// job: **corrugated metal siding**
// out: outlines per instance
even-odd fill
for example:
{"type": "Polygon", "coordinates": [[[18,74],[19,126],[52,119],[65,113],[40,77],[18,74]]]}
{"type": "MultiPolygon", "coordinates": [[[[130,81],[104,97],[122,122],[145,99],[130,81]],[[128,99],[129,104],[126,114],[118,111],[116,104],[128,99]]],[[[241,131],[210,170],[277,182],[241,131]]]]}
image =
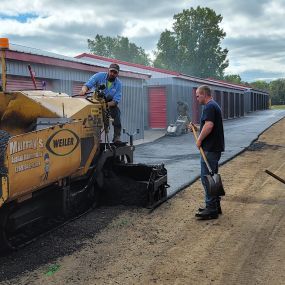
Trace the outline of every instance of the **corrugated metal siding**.
{"type": "MultiPolygon", "coordinates": [[[[93,72],[89,72],[73,69],[60,67],[56,67],[49,65],[31,64],[32,69],[35,74],[35,77],[50,79],[66,80],[70,80],[86,82],[94,73],[93,72]]],[[[7,74],[13,75],[24,76],[29,76],[28,63],[20,61],[8,60],[7,63],[7,74]]]]}
{"type": "Polygon", "coordinates": [[[234,94],[235,93],[231,92],[229,94],[229,116],[230,118],[234,118],[235,112],[235,105],[234,94]]]}
{"type": "Polygon", "coordinates": [[[262,107],[263,95],[261,94],[258,99],[259,110],[262,110],[262,107]]]}
{"type": "Polygon", "coordinates": [[[265,95],[263,94],[259,94],[258,99],[259,97],[259,110],[264,110],[264,105],[265,107],[264,101],[265,103],[265,95]]]}
{"type": "Polygon", "coordinates": [[[253,92],[249,92],[249,112],[252,112],[253,110],[253,92]]]}
{"type": "Polygon", "coordinates": [[[55,92],[61,93],[65,93],[69,95],[73,94],[72,93],[72,83],[71,81],[63,80],[53,80],[51,90],[55,92]]]}
{"type": "Polygon", "coordinates": [[[241,108],[241,111],[240,116],[244,116],[245,112],[245,105],[244,107],[245,103],[245,99],[243,98],[245,98],[245,94],[241,93],[243,94],[240,94],[241,100],[240,99],[241,104],[240,102],[241,106],[240,110],[241,108]]]}
{"type": "Polygon", "coordinates": [[[235,117],[240,117],[240,95],[239,93],[235,93],[235,117]]]}
{"type": "Polygon", "coordinates": [[[148,91],[149,105],[149,122],[150,128],[165,128],[167,127],[166,118],[166,92],[165,87],[149,87],[148,91]]]}
{"type": "Polygon", "coordinates": [[[193,88],[192,91],[192,114],[191,118],[192,122],[198,124],[200,121],[201,111],[201,107],[198,101],[197,102],[196,93],[197,88],[193,88]]]}
{"type": "MultiPolygon", "coordinates": [[[[6,87],[7,91],[24,90],[35,90],[35,87],[31,78],[18,76],[7,76],[7,85],[6,87]]],[[[46,89],[50,88],[51,84],[49,81],[39,79],[35,79],[37,89],[46,89]]]]}
{"type": "Polygon", "coordinates": [[[144,118],[144,129],[148,129],[149,128],[148,113],[148,89],[145,83],[143,86],[143,102],[144,118]]]}
{"type": "Polygon", "coordinates": [[[262,93],[260,97],[259,95],[259,110],[263,110],[263,102],[264,96],[262,93]]]}
{"type": "Polygon", "coordinates": [[[245,113],[249,113],[251,111],[250,107],[251,103],[251,92],[247,91],[245,92],[244,93],[244,105],[245,103],[244,109],[245,113]]]}
{"type": "Polygon", "coordinates": [[[221,94],[219,90],[215,90],[214,92],[214,96],[213,96],[215,101],[217,102],[220,107],[221,107],[221,94]]]}
{"type": "Polygon", "coordinates": [[[228,101],[229,96],[228,92],[223,92],[223,117],[224,119],[228,119],[229,115],[229,99],[228,101]]]}
{"type": "MultiPolygon", "coordinates": [[[[122,82],[122,99],[120,103],[119,102],[119,107],[121,111],[121,116],[122,128],[125,128],[128,133],[131,134],[135,133],[138,128],[140,131],[140,133],[135,135],[134,139],[140,139],[144,138],[144,97],[143,80],[139,79],[120,78],[122,82]]],[[[129,138],[127,134],[122,134],[122,139],[129,142],[129,138]]]]}
{"type": "Polygon", "coordinates": [[[262,108],[262,110],[265,110],[266,108],[266,95],[263,95],[262,108]]]}
{"type": "Polygon", "coordinates": [[[191,85],[187,85],[181,84],[175,80],[174,80],[172,85],[168,85],[166,91],[167,89],[167,125],[168,125],[175,122],[178,116],[177,111],[177,102],[180,101],[188,104],[189,110],[189,116],[191,116],[192,112],[192,91],[193,87],[191,85]]]}

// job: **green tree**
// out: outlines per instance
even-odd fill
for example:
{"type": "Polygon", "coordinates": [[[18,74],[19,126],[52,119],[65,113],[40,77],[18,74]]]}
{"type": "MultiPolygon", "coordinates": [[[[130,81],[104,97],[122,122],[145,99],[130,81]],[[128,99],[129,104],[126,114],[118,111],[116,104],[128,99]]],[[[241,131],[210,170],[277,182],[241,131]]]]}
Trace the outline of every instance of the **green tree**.
{"type": "Polygon", "coordinates": [[[181,13],[174,15],[173,31],[165,30],[161,35],[157,45],[157,50],[155,54],[154,66],[173,70],[187,74],[207,78],[205,77],[223,78],[225,68],[229,65],[227,58],[228,50],[221,47],[221,40],[227,35],[219,26],[222,20],[222,16],[215,13],[215,11],[209,8],[202,8],[199,6],[195,9],[193,8],[185,10],[181,13]]]}
{"type": "Polygon", "coordinates": [[[228,75],[224,76],[224,80],[228,82],[238,84],[242,84],[242,81],[240,75],[236,74],[230,74],[232,75],[228,75]]]}
{"type": "Polygon", "coordinates": [[[130,42],[127,37],[116,36],[118,37],[114,38],[107,36],[105,37],[102,35],[97,34],[93,40],[88,39],[87,41],[90,52],[98,55],[117,59],[129,62],[146,65],[150,65],[151,62],[149,56],[143,48],[139,47],[135,44],[130,42]]]}
{"type": "Polygon", "coordinates": [[[270,84],[265,81],[261,80],[257,80],[259,81],[252,82],[251,81],[250,86],[256,89],[262,90],[265,91],[269,91],[269,88],[270,84]]]}
{"type": "Polygon", "coordinates": [[[154,56],[155,54],[154,66],[156,67],[178,71],[182,72],[180,59],[179,55],[178,44],[176,39],[173,35],[173,33],[167,30],[161,34],[160,39],[157,45],[157,51],[155,51],[154,56]]]}
{"type": "Polygon", "coordinates": [[[285,104],[285,79],[283,78],[282,78],[270,82],[270,89],[269,91],[272,102],[272,104],[281,105],[285,104]]]}

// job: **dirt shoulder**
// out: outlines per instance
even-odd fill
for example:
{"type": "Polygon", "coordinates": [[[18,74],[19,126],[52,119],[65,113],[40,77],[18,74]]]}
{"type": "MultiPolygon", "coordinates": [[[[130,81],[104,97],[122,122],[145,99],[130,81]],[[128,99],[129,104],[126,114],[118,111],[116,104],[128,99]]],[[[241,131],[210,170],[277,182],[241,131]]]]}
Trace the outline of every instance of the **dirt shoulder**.
{"type": "Polygon", "coordinates": [[[220,168],[220,172],[227,193],[222,202],[223,214],[217,220],[207,221],[197,221],[194,215],[197,208],[203,204],[203,191],[199,180],[151,213],[146,210],[138,209],[124,211],[102,231],[94,237],[87,239],[84,247],[56,261],[60,268],[57,272],[50,276],[43,274],[43,268],[39,268],[33,272],[28,272],[18,280],[19,284],[128,284],[271,284],[283,284],[285,277],[285,185],[265,173],[266,168],[284,179],[285,167],[285,118],[267,130],[251,148],[220,168]]]}

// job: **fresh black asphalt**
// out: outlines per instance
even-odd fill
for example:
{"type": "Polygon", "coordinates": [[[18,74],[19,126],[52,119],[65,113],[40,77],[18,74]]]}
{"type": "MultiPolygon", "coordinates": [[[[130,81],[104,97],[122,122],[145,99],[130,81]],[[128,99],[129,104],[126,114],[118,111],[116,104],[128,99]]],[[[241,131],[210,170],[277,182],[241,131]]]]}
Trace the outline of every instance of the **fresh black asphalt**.
{"type": "MultiPolygon", "coordinates": [[[[136,146],[134,157],[134,163],[159,164],[164,163],[168,173],[168,184],[171,186],[168,189],[168,196],[170,197],[180,190],[183,189],[195,181],[200,176],[200,156],[195,144],[192,132],[176,137],[164,136],[153,142],[136,146]]],[[[276,122],[285,117],[285,110],[267,110],[250,113],[244,117],[224,121],[224,128],[226,149],[222,156],[220,163],[222,164],[231,159],[243,151],[254,141],[259,137],[259,135],[276,122]]]]}

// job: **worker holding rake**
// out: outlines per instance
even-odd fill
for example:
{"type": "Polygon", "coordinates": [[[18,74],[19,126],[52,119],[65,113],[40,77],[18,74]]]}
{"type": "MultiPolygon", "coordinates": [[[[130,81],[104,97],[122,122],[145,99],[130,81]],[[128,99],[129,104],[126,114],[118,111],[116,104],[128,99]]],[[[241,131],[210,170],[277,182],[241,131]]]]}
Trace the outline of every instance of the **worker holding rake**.
{"type": "Polygon", "coordinates": [[[211,94],[211,89],[205,85],[201,85],[196,91],[196,96],[198,103],[204,106],[200,120],[200,133],[197,138],[196,133],[197,127],[192,123],[190,123],[189,127],[194,133],[196,140],[196,144],[201,153],[201,179],[205,192],[205,208],[199,208],[195,216],[200,219],[206,220],[213,219],[217,219],[222,212],[220,202],[221,198],[220,195],[224,195],[223,187],[218,172],[218,164],[221,154],[224,150],[224,135],[222,117],[221,108],[214,100],[211,94]]]}

